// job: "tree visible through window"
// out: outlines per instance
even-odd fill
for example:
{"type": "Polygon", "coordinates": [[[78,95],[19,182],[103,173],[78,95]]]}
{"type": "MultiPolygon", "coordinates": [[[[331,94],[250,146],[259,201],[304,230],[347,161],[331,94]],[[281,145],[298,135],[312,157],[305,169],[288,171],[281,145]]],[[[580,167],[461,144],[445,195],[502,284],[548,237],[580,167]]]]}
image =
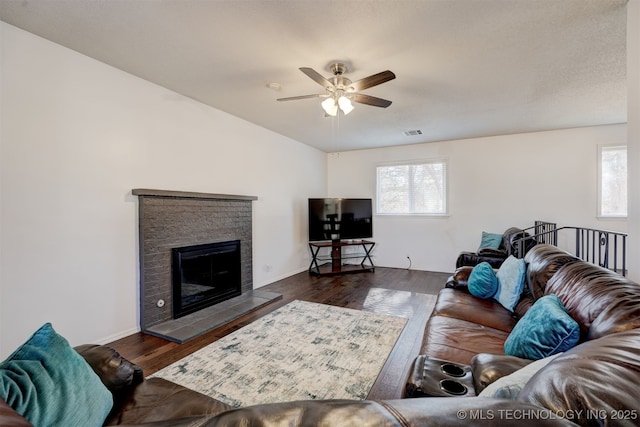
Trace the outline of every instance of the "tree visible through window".
{"type": "Polygon", "coordinates": [[[379,166],[377,170],[377,214],[447,214],[446,181],[446,162],[442,161],[413,164],[379,166]]]}
{"type": "Polygon", "coordinates": [[[600,203],[599,212],[600,216],[619,217],[623,217],[627,216],[627,146],[604,146],[600,148],[600,186],[599,190],[600,198],[600,203]]]}

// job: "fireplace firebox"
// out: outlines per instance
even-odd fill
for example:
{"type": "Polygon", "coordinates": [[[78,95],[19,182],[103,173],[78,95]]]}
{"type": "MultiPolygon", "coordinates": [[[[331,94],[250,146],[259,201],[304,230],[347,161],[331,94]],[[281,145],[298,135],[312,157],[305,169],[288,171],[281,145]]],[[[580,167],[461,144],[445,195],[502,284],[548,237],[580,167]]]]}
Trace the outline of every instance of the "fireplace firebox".
{"type": "Polygon", "coordinates": [[[242,294],[241,293],[241,263],[240,240],[181,247],[172,249],[172,280],[173,318],[178,318],[242,294]]]}

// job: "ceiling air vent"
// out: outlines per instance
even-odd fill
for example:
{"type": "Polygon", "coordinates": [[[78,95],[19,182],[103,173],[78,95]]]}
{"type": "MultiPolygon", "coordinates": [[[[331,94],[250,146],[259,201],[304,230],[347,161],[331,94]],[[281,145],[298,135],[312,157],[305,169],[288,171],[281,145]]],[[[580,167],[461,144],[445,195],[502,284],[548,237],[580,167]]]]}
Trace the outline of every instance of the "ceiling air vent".
{"type": "Polygon", "coordinates": [[[412,136],[421,135],[424,133],[420,130],[407,130],[409,131],[405,131],[404,134],[406,136],[412,136]]]}

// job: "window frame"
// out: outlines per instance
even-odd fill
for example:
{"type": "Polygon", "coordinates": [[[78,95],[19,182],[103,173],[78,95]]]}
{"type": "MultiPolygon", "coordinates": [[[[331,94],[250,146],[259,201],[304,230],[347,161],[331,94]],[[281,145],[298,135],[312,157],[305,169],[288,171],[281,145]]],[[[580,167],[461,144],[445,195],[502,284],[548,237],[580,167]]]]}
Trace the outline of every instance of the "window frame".
{"type": "MultiPolygon", "coordinates": [[[[604,144],[598,145],[597,152],[597,196],[596,217],[600,219],[628,219],[628,189],[626,194],[627,202],[627,210],[625,214],[615,214],[603,213],[603,193],[602,189],[603,181],[603,152],[607,150],[624,148],[628,152],[628,148],[627,144],[604,144]]],[[[627,159],[627,187],[628,185],[628,157],[627,159]]]]}
{"type": "MultiPolygon", "coordinates": [[[[387,162],[376,164],[375,171],[376,201],[375,205],[376,215],[385,216],[405,216],[428,217],[445,217],[449,216],[449,159],[444,157],[431,158],[417,160],[403,161],[387,162]],[[379,181],[380,175],[379,169],[387,167],[409,166],[424,165],[429,164],[443,164],[443,212],[403,212],[399,213],[393,212],[381,212],[380,207],[381,197],[379,181]]],[[[411,187],[412,183],[407,184],[411,187]]]]}

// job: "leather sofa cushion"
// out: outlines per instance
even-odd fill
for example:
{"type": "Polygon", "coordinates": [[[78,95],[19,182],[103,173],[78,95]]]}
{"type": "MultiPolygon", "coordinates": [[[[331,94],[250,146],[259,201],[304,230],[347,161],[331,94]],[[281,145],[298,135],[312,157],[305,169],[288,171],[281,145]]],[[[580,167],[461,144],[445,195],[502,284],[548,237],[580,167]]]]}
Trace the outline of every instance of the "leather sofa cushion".
{"type": "Polygon", "coordinates": [[[533,362],[532,360],[506,355],[499,355],[487,353],[481,353],[473,357],[471,364],[471,369],[474,382],[474,386],[477,394],[479,394],[488,386],[500,378],[511,374],[533,362]]]}
{"type": "Polygon", "coordinates": [[[498,254],[498,253],[489,254],[481,255],[476,253],[470,252],[464,252],[460,253],[456,261],[456,269],[465,266],[474,266],[482,262],[487,262],[494,268],[499,268],[504,261],[507,257],[506,252],[498,254]]]}
{"type": "Polygon", "coordinates": [[[507,310],[498,302],[492,299],[482,299],[475,297],[469,293],[449,288],[445,288],[439,292],[437,301],[432,315],[448,317],[463,320],[507,332],[510,332],[516,324],[517,320],[512,313],[507,310]]]}
{"type": "Polygon", "coordinates": [[[557,417],[551,412],[534,406],[511,400],[474,397],[470,398],[466,397],[425,398],[382,401],[386,406],[392,408],[393,412],[399,414],[399,419],[405,422],[393,424],[395,426],[413,426],[480,427],[484,426],[491,427],[518,427],[535,425],[536,427],[555,426],[568,426],[577,427],[569,420],[557,417]],[[535,414],[536,418],[532,420],[523,420],[522,416],[535,414]]]}
{"type": "Polygon", "coordinates": [[[157,422],[197,416],[212,416],[231,409],[230,406],[212,398],[161,378],[149,378],[135,387],[117,412],[110,415],[105,422],[105,426],[125,424],[132,425],[157,422]]]}
{"type": "MultiPolygon", "coordinates": [[[[474,267],[464,266],[459,268],[449,277],[445,286],[459,291],[468,291],[468,281],[471,273],[474,267]]],[[[518,319],[523,316],[533,304],[535,302],[532,296],[528,286],[525,286],[519,302],[514,309],[514,313],[518,319]]]]}
{"type": "Polygon", "coordinates": [[[473,267],[469,266],[463,266],[456,269],[454,273],[449,277],[445,285],[448,288],[463,290],[468,290],[468,281],[472,271],[473,271],[473,267]]]}
{"type": "Polygon", "coordinates": [[[545,290],[549,279],[556,273],[559,268],[568,263],[578,262],[579,259],[565,251],[554,246],[544,244],[540,244],[533,247],[525,256],[524,260],[527,265],[526,282],[531,294],[535,300],[539,299],[546,294],[545,290]]]}
{"type": "Polygon", "coordinates": [[[232,411],[217,416],[211,426],[261,426],[265,427],[288,426],[360,426],[364,427],[385,426],[395,426],[400,425],[394,412],[390,412],[382,402],[367,401],[339,400],[306,400],[269,404],[255,405],[232,411]]]}
{"type": "Polygon", "coordinates": [[[526,313],[532,306],[536,302],[531,295],[527,286],[525,288],[521,296],[519,301],[516,305],[514,309],[514,313],[517,319],[523,317],[526,313]]]}
{"type": "Polygon", "coordinates": [[[32,424],[19,414],[10,406],[4,401],[0,398],[0,426],[7,427],[33,427],[32,424]]]}
{"type": "Polygon", "coordinates": [[[640,327],[640,286],[626,278],[607,269],[585,262],[580,262],[561,266],[554,276],[550,278],[545,290],[546,294],[554,294],[558,296],[569,313],[579,324],[585,339],[595,339],[616,332],[640,327]]]}
{"type": "Polygon", "coordinates": [[[481,352],[500,354],[504,354],[504,342],[508,336],[507,332],[469,321],[437,315],[430,318],[427,325],[420,353],[433,358],[451,361],[462,364],[469,365],[473,356],[481,352]]]}
{"type": "Polygon", "coordinates": [[[486,387],[482,392],[477,395],[480,397],[489,397],[500,398],[515,399],[524,385],[540,370],[560,354],[555,354],[545,358],[537,360],[510,374],[502,377],[498,379],[486,387]]]}
{"type": "Polygon", "coordinates": [[[516,401],[496,399],[446,397],[448,398],[421,398],[374,401],[311,400],[259,405],[239,409],[221,414],[205,425],[209,427],[229,427],[246,426],[279,427],[317,426],[322,427],[338,426],[363,427],[437,426],[464,427],[471,425],[478,426],[515,426],[528,425],[513,415],[536,413],[535,426],[576,426],[569,421],[556,417],[549,411],[516,401]]]}
{"type": "Polygon", "coordinates": [[[507,252],[505,250],[501,249],[495,249],[487,247],[483,248],[479,248],[477,252],[478,257],[483,257],[488,256],[486,257],[504,258],[508,256],[507,252]]]}
{"type": "Polygon", "coordinates": [[[557,357],[531,379],[519,393],[517,400],[550,409],[558,413],[570,411],[576,417],[573,421],[581,425],[637,425],[640,421],[640,383],[637,376],[640,371],[640,330],[635,329],[606,336],[602,338],[586,342],[557,357]]]}

